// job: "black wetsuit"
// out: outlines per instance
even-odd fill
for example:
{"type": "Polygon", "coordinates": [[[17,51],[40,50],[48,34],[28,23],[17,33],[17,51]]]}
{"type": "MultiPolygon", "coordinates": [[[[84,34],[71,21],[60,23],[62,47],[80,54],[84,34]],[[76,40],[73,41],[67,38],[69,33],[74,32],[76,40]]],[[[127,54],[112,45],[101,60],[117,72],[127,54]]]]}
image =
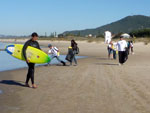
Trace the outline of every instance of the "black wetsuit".
{"type": "MultiPolygon", "coordinates": [[[[33,63],[29,63],[27,62],[28,67],[28,71],[26,79],[26,83],[28,84],[29,80],[30,78],[33,85],[34,83],[34,68],[35,64],[33,63]]],[[[39,43],[36,41],[32,41],[31,39],[29,40],[25,43],[22,51],[23,51],[23,55],[25,59],[26,61],[27,59],[26,54],[26,50],[28,46],[31,46],[35,48],[40,49],[39,43]]]]}

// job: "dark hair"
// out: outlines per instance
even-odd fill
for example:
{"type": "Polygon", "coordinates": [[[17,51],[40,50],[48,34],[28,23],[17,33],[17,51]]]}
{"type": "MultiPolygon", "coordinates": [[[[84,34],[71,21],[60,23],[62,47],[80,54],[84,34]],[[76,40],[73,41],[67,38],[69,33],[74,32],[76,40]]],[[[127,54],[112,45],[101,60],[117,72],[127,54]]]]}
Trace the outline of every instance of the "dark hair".
{"type": "Polygon", "coordinates": [[[76,41],[72,39],[71,42],[75,42],[76,41]]]}
{"type": "Polygon", "coordinates": [[[120,38],[124,38],[121,34],[120,38]]]}
{"type": "Polygon", "coordinates": [[[71,40],[71,46],[73,49],[74,51],[77,47],[77,42],[76,44],[75,40],[71,40]]]}
{"type": "Polygon", "coordinates": [[[31,37],[38,37],[38,34],[35,32],[31,34],[31,37]]]}
{"type": "Polygon", "coordinates": [[[50,44],[48,44],[48,47],[52,47],[52,45],[50,44]]]}
{"type": "Polygon", "coordinates": [[[78,44],[74,41],[76,40],[71,40],[72,45],[73,44],[78,44]]]}

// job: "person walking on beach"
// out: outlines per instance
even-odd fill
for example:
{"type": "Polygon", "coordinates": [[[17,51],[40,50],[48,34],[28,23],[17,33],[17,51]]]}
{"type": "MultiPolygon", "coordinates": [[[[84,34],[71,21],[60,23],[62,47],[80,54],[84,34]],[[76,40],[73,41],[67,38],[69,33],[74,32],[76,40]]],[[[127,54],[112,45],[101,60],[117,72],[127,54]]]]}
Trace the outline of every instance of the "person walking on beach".
{"type": "Polygon", "coordinates": [[[117,43],[115,42],[113,42],[113,48],[112,46],[113,52],[113,59],[116,60],[117,58],[117,49],[118,51],[117,47],[117,43]]]}
{"type": "Polygon", "coordinates": [[[134,54],[133,47],[133,41],[130,41],[130,42],[131,54],[134,54]]]}
{"type": "Polygon", "coordinates": [[[34,82],[34,72],[35,64],[34,63],[30,63],[30,62],[29,58],[28,60],[26,54],[26,50],[28,46],[31,46],[35,48],[40,49],[39,43],[36,41],[38,38],[38,34],[34,32],[34,34],[33,32],[31,36],[32,38],[26,42],[25,43],[23,47],[23,55],[25,59],[28,66],[28,71],[25,84],[27,87],[31,87],[30,86],[28,83],[31,78],[32,88],[37,88],[36,84],[34,82]]]}
{"type": "Polygon", "coordinates": [[[119,60],[119,65],[123,65],[126,61],[128,57],[126,56],[128,56],[127,49],[127,43],[124,39],[123,41],[123,37],[121,35],[120,37],[120,42],[119,40],[117,44],[118,48],[119,60]]]}
{"type": "MultiPolygon", "coordinates": [[[[51,49],[48,51],[48,54],[52,54],[51,59],[51,60],[55,58],[61,63],[64,65],[62,66],[66,66],[66,63],[64,61],[60,60],[59,56],[59,52],[58,48],[54,47],[50,44],[47,46],[51,49]]],[[[50,64],[50,63],[51,62],[47,63],[50,64]]]]}
{"type": "Polygon", "coordinates": [[[127,50],[128,56],[130,53],[131,44],[129,40],[127,43],[127,50]]]}
{"type": "Polygon", "coordinates": [[[75,67],[77,65],[76,54],[80,53],[79,52],[79,49],[77,45],[79,45],[74,41],[76,40],[71,40],[71,45],[73,52],[73,57],[70,63],[71,66],[72,64],[73,59],[75,63],[75,67]]]}
{"type": "Polygon", "coordinates": [[[108,59],[111,59],[112,61],[113,57],[113,44],[111,40],[107,48],[108,50],[108,59]]]}

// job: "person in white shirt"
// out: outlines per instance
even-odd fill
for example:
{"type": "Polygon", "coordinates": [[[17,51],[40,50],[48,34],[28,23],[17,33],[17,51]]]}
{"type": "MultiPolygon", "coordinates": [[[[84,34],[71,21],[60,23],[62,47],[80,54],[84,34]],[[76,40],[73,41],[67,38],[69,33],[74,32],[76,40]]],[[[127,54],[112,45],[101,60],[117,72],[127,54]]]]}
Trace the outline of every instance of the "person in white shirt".
{"type": "MultiPolygon", "coordinates": [[[[55,58],[61,63],[62,63],[64,67],[66,64],[64,61],[60,60],[59,56],[59,52],[58,48],[54,47],[50,44],[47,46],[51,49],[48,51],[48,54],[51,54],[51,60],[55,58]]],[[[50,64],[50,63],[51,62],[47,63],[50,64]]]]}
{"type": "Polygon", "coordinates": [[[108,59],[114,60],[113,59],[113,44],[114,43],[110,42],[107,48],[108,50],[108,59]]]}
{"type": "Polygon", "coordinates": [[[134,54],[133,47],[133,41],[130,42],[131,54],[134,54]]]}
{"type": "Polygon", "coordinates": [[[124,40],[123,39],[122,35],[120,38],[120,42],[119,40],[117,44],[118,48],[119,60],[119,62],[121,65],[126,62],[126,61],[128,58],[127,51],[126,53],[127,46],[127,42],[124,40]]]}
{"type": "Polygon", "coordinates": [[[114,42],[113,45],[112,50],[113,48],[113,59],[115,59],[116,61],[117,57],[117,50],[118,52],[117,42],[114,42]]]}

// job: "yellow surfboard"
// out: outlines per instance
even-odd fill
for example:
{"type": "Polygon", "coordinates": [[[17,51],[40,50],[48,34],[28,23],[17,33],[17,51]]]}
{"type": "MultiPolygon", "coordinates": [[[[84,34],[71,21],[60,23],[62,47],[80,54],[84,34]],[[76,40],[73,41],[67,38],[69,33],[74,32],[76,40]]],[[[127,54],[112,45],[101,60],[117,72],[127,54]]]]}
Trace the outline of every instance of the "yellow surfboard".
{"type": "MultiPolygon", "coordinates": [[[[28,45],[26,52],[27,59],[32,63],[43,64],[41,63],[46,63],[50,62],[50,58],[46,53],[39,49],[29,46],[28,45]]],[[[23,45],[19,44],[14,44],[6,46],[5,51],[6,49],[7,53],[18,59],[26,61],[25,60],[23,56],[22,49],[23,49],[23,45]]]]}

